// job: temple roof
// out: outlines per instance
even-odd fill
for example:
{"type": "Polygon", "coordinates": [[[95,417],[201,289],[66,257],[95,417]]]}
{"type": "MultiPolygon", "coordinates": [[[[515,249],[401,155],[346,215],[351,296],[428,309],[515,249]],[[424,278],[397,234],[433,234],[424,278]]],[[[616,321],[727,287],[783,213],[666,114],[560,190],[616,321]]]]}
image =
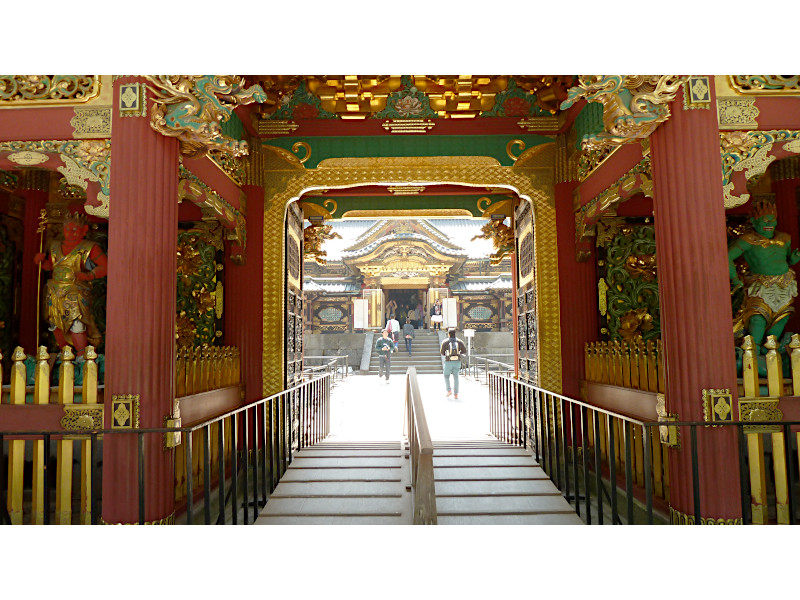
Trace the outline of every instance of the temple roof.
{"type": "Polygon", "coordinates": [[[504,290],[512,288],[512,282],[511,277],[499,276],[495,278],[486,278],[466,279],[458,282],[450,286],[451,291],[456,292],[475,292],[491,290],[504,290]]]}
{"type": "Polygon", "coordinates": [[[327,260],[334,261],[366,255],[381,244],[392,241],[409,240],[425,241],[442,254],[470,259],[486,258],[494,251],[491,240],[481,239],[472,241],[472,237],[481,233],[480,229],[487,221],[482,219],[460,219],[454,218],[432,219],[394,220],[345,220],[328,222],[342,239],[326,240],[322,248],[327,252],[327,260]],[[409,231],[396,232],[399,223],[409,225],[409,231]]]}

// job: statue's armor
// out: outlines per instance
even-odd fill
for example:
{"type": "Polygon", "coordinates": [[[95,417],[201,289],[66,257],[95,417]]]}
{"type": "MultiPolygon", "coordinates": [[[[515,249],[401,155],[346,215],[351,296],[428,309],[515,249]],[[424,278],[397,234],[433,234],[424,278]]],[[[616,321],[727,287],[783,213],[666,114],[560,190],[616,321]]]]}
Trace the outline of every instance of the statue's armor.
{"type": "Polygon", "coordinates": [[[786,273],[779,275],[768,275],[750,274],[745,281],[746,296],[742,316],[745,327],[749,326],[750,318],[755,315],[762,315],[766,321],[767,330],[772,327],[775,323],[788,316],[794,312],[793,301],[797,295],[797,284],[793,270],[789,269],[786,273]]]}
{"type": "Polygon", "coordinates": [[[57,328],[66,334],[69,330],[78,334],[86,330],[88,341],[96,346],[100,343],[101,337],[91,314],[91,288],[88,282],[76,279],[77,273],[86,270],[85,265],[95,244],[87,240],[83,240],[65,256],[62,250],[61,240],[56,240],[50,243],[49,250],[53,264],[53,276],[47,283],[45,294],[45,303],[46,317],[52,331],[57,328]]]}

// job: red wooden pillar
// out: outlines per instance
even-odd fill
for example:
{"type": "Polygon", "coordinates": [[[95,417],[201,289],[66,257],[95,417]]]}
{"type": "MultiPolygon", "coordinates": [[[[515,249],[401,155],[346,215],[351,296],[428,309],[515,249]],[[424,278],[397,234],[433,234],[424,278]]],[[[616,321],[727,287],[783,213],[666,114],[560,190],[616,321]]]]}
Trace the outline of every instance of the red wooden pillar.
{"type": "MultiPolygon", "coordinates": [[[[140,400],[140,428],[164,427],[164,417],[172,414],[174,391],[177,224],[178,216],[178,142],[153,131],[148,117],[120,117],[119,84],[143,80],[133,77],[124,77],[114,83],[111,191],[109,226],[105,398],[106,428],[112,427],[112,396],[138,393],[140,400]]],[[[108,435],[104,438],[102,517],[108,523],[130,523],[138,521],[137,436],[108,435]]],[[[167,519],[174,513],[174,449],[164,450],[163,435],[145,434],[145,521],[151,522],[167,519]]]]}
{"type": "Polygon", "coordinates": [[[575,187],[575,181],[555,184],[555,201],[558,254],[559,294],[562,315],[569,315],[561,320],[562,375],[562,393],[567,397],[580,398],[580,380],[584,378],[584,346],[586,342],[598,341],[598,318],[596,264],[594,256],[583,262],[576,261],[575,224],[575,216],[572,205],[572,193],[575,187]]]}
{"type": "MultiPolygon", "coordinates": [[[[671,103],[671,118],[655,131],[651,138],[655,224],[662,333],[665,357],[666,410],[677,415],[681,421],[703,421],[702,389],[729,389],[736,396],[736,379],[723,197],[719,137],[716,114],[713,110],[683,109],[683,97],[671,103]]],[[[699,429],[697,434],[702,518],[732,519],[741,517],[737,449],[734,428],[699,429]]],[[[689,515],[694,514],[689,428],[682,428],[680,449],[670,449],[670,504],[677,511],[689,515]]],[[[715,92],[711,85],[711,106],[715,107],[715,92]]],[[[734,415],[739,414],[734,401],[734,415]]]]}
{"type": "Polygon", "coordinates": [[[225,343],[236,347],[240,350],[241,372],[242,380],[245,386],[246,400],[250,401],[262,398],[263,308],[263,229],[264,222],[263,211],[264,201],[263,188],[255,186],[243,186],[247,199],[248,212],[246,216],[247,243],[245,263],[238,265],[226,258],[225,273],[224,325],[225,333],[225,343]]]}
{"type": "MultiPolygon", "coordinates": [[[[29,171],[24,175],[21,187],[15,193],[25,199],[23,222],[24,230],[21,277],[20,284],[22,301],[20,307],[20,322],[19,343],[28,354],[35,354],[38,344],[36,328],[36,314],[37,304],[36,300],[37,288],[40,282],[38,265],[34,264],[34,255],[39,252],[40,235],[36,230],[39,224],[40,211],[44,209],[49,197],[49,185],[50,173],[45,171],[29,171]]],[[[43,293],[39,302],[43,302],[43,293]]]]}

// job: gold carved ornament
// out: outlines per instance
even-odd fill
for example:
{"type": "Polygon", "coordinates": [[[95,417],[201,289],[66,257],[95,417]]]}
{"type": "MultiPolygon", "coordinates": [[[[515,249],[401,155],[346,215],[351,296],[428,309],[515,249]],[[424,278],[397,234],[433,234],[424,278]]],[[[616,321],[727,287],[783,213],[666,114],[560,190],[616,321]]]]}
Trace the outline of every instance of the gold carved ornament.
{"type": "Polygon", "coordinates": [[[561,109],[565,110],[582,98],[590,102],[600,102],[603,106],[603,119],[605,131],[590,137],[580,143],[584,150],[615,146],[648,137],[661,123],[667,121],[670,115],[668,104],[673,101],[681,85],[687,80],[686,76],[667,75],[655,76],[614,75],[608,76],[598,75],[596,76],[580,76],[577,86],[570,88],[568,98],[561,103],[561,109]]]}
{"type": "Polygon", "coordinates": [[[165,136],[178,138],[182,155],[197,158],[203,156],[214,150],[237,157],[248,154],[248,146],[245,141],[233,139],[223,133],[220,123],[228,121],[236,106],[265,101],[266,95],[258,84],[246,88],[242,76],[183,75],[161,76],[146,76],[154,104],[151,113],[151,128],[165,136]]]}
{"type": "Polygon", "coordinates": [[[509,78],[505,76],[468,76],[452,77],[430,76],[414,76],[414,83],[417,88],[426,94],[430,102],[431,109],[437,112],[442,118],[476,118],[481,112],[491,110],[495,102],[495,96],[507,88],[509,78]]]}
{"type": "Polygon", "coordinates": [[[135,429],[139,428],[139,418],[140,398],[139,394],[127,394],[125,395],[113,395],[111,407],[112,421],[111,425],[112,429],[135,429]]]}
{"type": "Polygon", "coordinates": [[[704,421],[712,423],[715,422],[728,422],[732,421],[733,405],[732,395],[730,389],[702,389],[702,400],[704,421]]]}
{"type": "Polygon", "coordinates": [[[343,76],[324,76],[308,77],[307,82],[308,90],[319,98],[323,109],[339,116],[343,119],[364,119],[384,109],[389,95],[401,86],[401,76],[367,76],[345,75],[343,76]]]}
{"type": "MultiPolygon", "coordinates": [[[[746,421],[757,422],[780,421],[783,419],[783,414],[779,407],[779,398],[773,397],[761,397],[757,399],[739,399],[739,421],[746,421]]],[[[744,427],[745,433],[778,433],[782,430],[781,425],[752,425],[744,427]]]]}
{"type": "MultiPolygon", "coordinates": [[[[555,159],[555,144],[547,144],[545,149],[520,165],[524,157],[520,157],[514,167],[501,167],[496,159],[482,157],[341,158],[324,160],[314,169],[304,169],[294,154],[275,147],[264,146],[266,159],[264,231],[280,231],[284,228],[285,207],[308,192],[364,185],[407,185],[411,182],[419,185],[453,183],[483,188],[502,188],[532,200],[536,211],[535,255],[539,304],[539,327],[542,343],[539,349],[542,385],[556,392],[561,390],[560,314],[558,292],[558,255],[557,251],[552,167],[555,159]]],[[[282,389],[283,373],[282,358],[284,349],[283,334],[272,335],[266,324],[283,322],[283,292],[279,295],[269,288],[269,282],[281,280],[285,271],[283,242],[279,236],[264,236],[264,359],[262,364],[263,392],[268,395],[282,389]]]]}

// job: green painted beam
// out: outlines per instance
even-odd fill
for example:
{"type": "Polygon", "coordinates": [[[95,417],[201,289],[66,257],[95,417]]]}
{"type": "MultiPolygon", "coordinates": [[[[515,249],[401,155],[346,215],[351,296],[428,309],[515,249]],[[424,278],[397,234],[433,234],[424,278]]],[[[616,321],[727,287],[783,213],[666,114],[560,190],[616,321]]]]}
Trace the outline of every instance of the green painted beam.
{"type": "MultiPolygon", "coordinates": [[[[437,209],[466,209],[475,217],[482,217],[482,211],[478,206],[478,200],[482,198],[489,198],[491,203],[482,202],[481,206],[485,208],[490,204],[508,199],[507,195],[484,195],[404,195],[335,197],[337,205],[333,217],[338,218],[342,217],[346,212],[356,210],[414,210],[437,209]]],[[[323,202],[331,202],[327,196],[311,196],[303,198],[303,202],[318,205],[326,210],[330,210],[330,204],[324,207],[323,202]]]]}
{"type": "MultiPolygon", "coordinates": [[[[282,148],[291,152],[294,144],[298,142],[305,142],[311,147],[311,157],[303,164],[307,168],[316,168],[323,159],[351,157],[356,158],[377,157],[488,156],[497,159],[502,166],[512,166],[514,161],[509,157],[507,150],[508,143],[515,140],[523,140],[526,149],[554,141],[551,137],[521,134],[516,135],[459,136],[431,135],[403,135],[328,137],[285,137],[269,140],[264,144],[282,148]]],[[[519,155],[521,151],[518,145],[513,148],[514,155],[519,155]]],[[[300,159],[305,156],[305,150],[300,149],[297,154],[300,159]]]]}

